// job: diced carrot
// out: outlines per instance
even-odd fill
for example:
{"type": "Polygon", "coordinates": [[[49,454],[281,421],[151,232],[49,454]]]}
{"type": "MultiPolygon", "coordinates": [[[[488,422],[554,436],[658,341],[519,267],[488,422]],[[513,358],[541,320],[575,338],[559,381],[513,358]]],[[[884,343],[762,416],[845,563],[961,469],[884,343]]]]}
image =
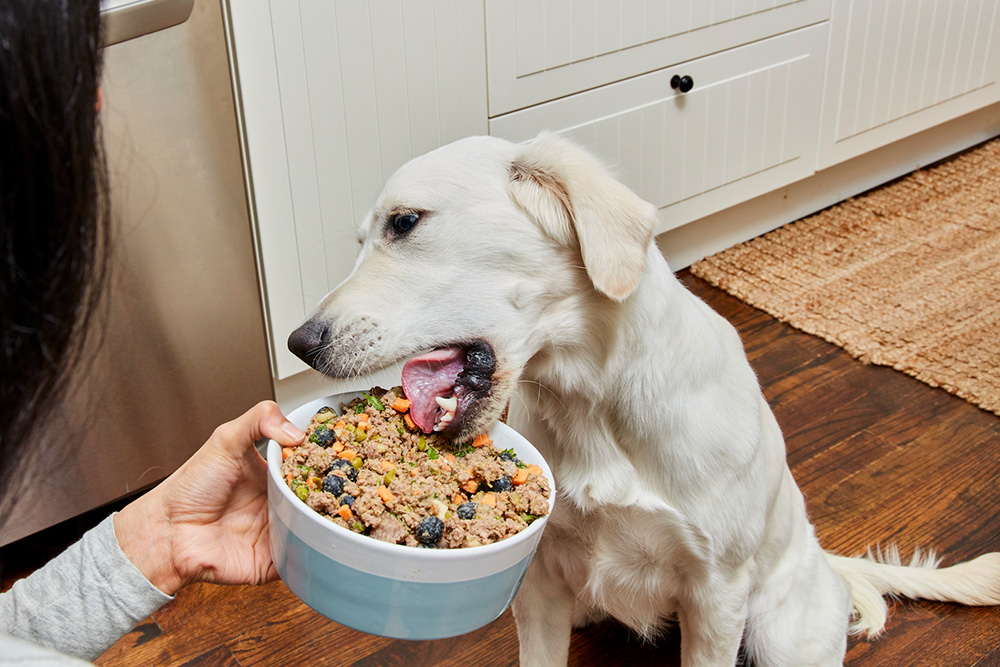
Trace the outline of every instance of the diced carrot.
{"type": "Polygon", "coordinates": [[[473,438],[472,445],[475,447],[481,447],[492,442],[489,437],[486,433],[482,433],[473,438]]]}
{"type": "Polygon", "coordinates": [[[410,473],[412,477],[416,477],[418,474],[417,468],[416,470],[415,468],[410,470],[410,473]]]}
{"type": "Polygon", "coordinates": [[[408,411],[411,405],[411,401],[404,398],[397,398],[391,406],[394,410],[400,413],[404,413],[408,411]]]}
{"type": "Polygon", "coordinates": [[[409,430],[413,431],[417,430],[417,426],[408,412],[402,416],[404,421],[404,422],[409,430]]]}
{"type": "Polygon", "coordinates": [[[346,427],[346,422],[342,419],[340,420],[334,424],[333,428],[336,429],[341,429],[346,427]]]}
{"type": "Polygon", "coordinates": [[[367,412],[364,412],[357,415],[357,417],[360,422],[366,422],[369,420],[370,416],[367,412]]]}
{"type": "Polygon", "coordinates": [[[520,468],[512,479],[512,483],[515,485],[520,485],[527,481],[529,473],[529,468],[520,468]]]}
{"type": "Polygon", "coordinates": [[[541,467],[536,464],[531,464],[526,467],[529,473],[539,475],[543,475],[543,471],[541,467]]]}
{"type": "Polygon", "coordinates": [[[342,459],[351,460],[357,457],[357,451],[350,449],[345,449],[338,453],[338,457],[342,459]]]}
{"type": "Polygon", "coordinates": [[[346,505],[341,505],[338,510],[338,514],[345,520],[349,520],[352,518],[353,514],[350,506],[346,505]]]}
{"type": "Polygon", "coordinates": [[[381,462],[381,470],[386,471],[391,470],[396,468],[395,464],[387,460],[382,459],[381,462]]]}
{"type": "Polygon", "coordinates": [[[338,441],[332,445],[332,449],[333,448],[335,453],[339,453],[343,451],[344,449],[344,444],[338,441]]]}
{"type": "Polygon", "coordinates": [[[456,505],[460,504],[466,500],[465,496],[460,493],[456,493],[452,499],[452,503],[456,505]]]}
{"type": "Polygon", "coordinates": [[[478,488],[479,484],[476,480],[469,480],[459,485],[461,488],[468,493],[475,493],[478,488]]]}
{"type": "Polygon", "coordinates": [[[495,494],[491,493],[487,493],[482,495],[481,501],[482,503],[490,506],[495,508],[497,503],[495,494]]]}
{"type": "Polygon", "coordinates": [[[293,451],[293,448],[287,447],[286,448],[282,448],[282,459],[283,461],[290,457],[293,451]]]}
{"type": "Polygon", "coordinates": [[[452,453],[450,452],[446,452],[445,454],[445,458],[450,462],[454,464],[457,460],[456,456],[452,453]]]}
{"type": "Polygon", "coordinates": [[[368,423],[364,421],[356,425],[356,431],[365,432],[369,429],[369,425],[368,423]]]}
{"type": "Polygon", "coordinates": [[[381,499],[385,503],[395,500],[395,496],[389,490],[389,489],[383,486],[379,486],[377,492],[381,499]]]}
{"type": "Polygon", "coordinates": [[[447,473],[451,473],[451,466],[446,463],[442,463],[440,467],[441,467],[441,470],[447,473]]]}

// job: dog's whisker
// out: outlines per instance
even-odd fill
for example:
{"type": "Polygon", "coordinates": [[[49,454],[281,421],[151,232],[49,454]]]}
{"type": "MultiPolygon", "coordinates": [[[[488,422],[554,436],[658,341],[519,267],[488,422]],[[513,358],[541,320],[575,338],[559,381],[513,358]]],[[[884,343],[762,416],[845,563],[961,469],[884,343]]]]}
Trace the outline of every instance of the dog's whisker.
{"type": "Polygon", "coordinates": [[[557,401],[560,407],[564,410],[567,408],[561,396],[544,384],[536,380],[522,378],[518,380],[518,384],[524,384],[537,386],[538,392],[535,397],[540,398],[543,391],[557,401]]]}

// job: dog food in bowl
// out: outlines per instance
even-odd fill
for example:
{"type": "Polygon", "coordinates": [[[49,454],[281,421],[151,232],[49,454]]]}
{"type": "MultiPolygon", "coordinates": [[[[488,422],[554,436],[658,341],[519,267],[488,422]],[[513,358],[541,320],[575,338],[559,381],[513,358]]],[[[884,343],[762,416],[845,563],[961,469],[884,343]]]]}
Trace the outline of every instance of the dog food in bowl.
{"type": "Polygon", "coordinates": [[[409,404],[400,388],[387,391],[375,388],[336,410],[327,405],[314,414],[306,430],[308,437],[302,446],[284,449],[281,473],[292,492],[309,507],[341,527],[382,541],[416,547],[456,548],[482,546],[516,535],[549,510],[549,484],[538,465],[521,461],[512,450],[499,451],[485,433],[469,442],[455,443],[437,434],[422,434],[408,416],[409,404]]]}

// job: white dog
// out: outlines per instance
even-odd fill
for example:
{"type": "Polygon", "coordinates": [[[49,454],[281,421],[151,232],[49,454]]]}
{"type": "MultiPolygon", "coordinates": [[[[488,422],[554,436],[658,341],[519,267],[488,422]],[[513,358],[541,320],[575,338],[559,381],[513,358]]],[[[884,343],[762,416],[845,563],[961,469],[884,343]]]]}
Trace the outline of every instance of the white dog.
{"type": "Polygon", "coordinates": [[[522,665],[561,665],[566,663],[572,626],[609,615],[648,637],[670,618],[680,621],[683,665],[733,665],[741,652],[758,665],[840,665],[849,629],[878,633],[886,622],[886,593],[979,605],[1000,603],[1000,553],[941,570],[929,562],[909,567],[826,554],[817,543],[801,494],[786,464],[783,439],[733,327],[681,286],[652,242],[656,211],[616,180],[593,156],[556,135],[544,135],[525,145],[484,137],[464,139],[409,162],[391,177],[360,229],[361,252],[352,273],[289,339],[290,348],[323,373],[346,378],[409,358],[402,375],[419,427],[464,436],[480,432],[510,408],[509,423],[527,437],[550,462],[561,497],[513,607],[520,640],[522,665]]]}

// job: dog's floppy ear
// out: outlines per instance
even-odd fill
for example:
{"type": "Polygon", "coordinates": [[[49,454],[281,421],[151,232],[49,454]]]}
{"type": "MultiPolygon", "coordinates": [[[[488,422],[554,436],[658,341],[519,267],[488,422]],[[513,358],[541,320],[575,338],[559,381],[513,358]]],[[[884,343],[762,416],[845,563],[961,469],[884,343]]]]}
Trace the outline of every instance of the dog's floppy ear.
{"type": "Polygon", "coordinates": [[[578,243],[586,270],[596,289],[615,300],[622,301],[636,288],[645,269],[647,249],[651,241],[656,223],[655,207],[641,199],[612,175],[594,156],[569,141],[554,134],[546,133],[521,146],[510,168],[510,192],[516,203],[558,242],[578,243]]]}

